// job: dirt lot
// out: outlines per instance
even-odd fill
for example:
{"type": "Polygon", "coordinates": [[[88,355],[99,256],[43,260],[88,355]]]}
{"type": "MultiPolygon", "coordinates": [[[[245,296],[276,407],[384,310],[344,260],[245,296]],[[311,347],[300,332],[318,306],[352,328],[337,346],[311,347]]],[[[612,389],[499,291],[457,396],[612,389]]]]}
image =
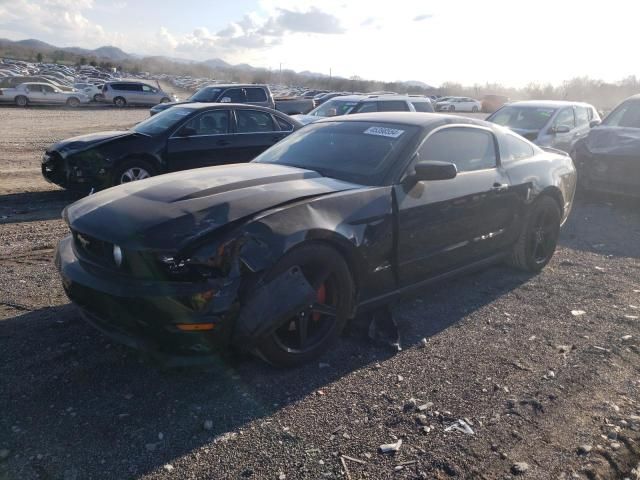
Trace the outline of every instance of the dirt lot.
{"type": "Polygon", "coordinates": [[[557,255],[540,276],[529,276],[501,266],[433,288],[401,304],[396,311],[405,350],[397,354],[367,341],[359,325],[353,326],[340,344],[319,363],[279,372],[254,359],[226,356],[208,369],[164,370],[97,333],[80,319],[64,295],[51,260],[56,242],[67,233],[59,211],[74,198],[40,179],[39,160],[45,147],[55,140],[86,132],[124,128],[147,116],[147,110],[73,110],[0,108],[0,355],[0,479],[158,479],[241,478],[272,479],[369,478],[373,479],[514,478],[640,478],[635,468],[640,460],[639,348],[640,327],[640,203],[602,197],[579,200],[563,233],[557,255]],[[395,455],[379,454],[378,446],[402,439],[402,446],[395,455]],[[461,418],[474,433],[447,429],[461,418]]]}

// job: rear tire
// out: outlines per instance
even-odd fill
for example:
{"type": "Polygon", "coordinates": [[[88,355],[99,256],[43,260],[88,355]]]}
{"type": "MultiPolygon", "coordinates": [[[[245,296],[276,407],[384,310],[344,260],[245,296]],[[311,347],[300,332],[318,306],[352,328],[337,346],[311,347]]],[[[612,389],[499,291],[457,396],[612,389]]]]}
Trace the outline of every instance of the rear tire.
{"type": "Polygon", "coordinates": [[[27,97],[22,95],[18,95],[20,96],[16,96],[14,100],[15,104],[20,107],[25,107],[27,106],[29,102],[27,97]]]}
{"type": "Polygon", "coordinates": [[[287,253],[268,273],[265,278],[267,282],[271,279],[295,266],[299,266],[308,281],[318,292],[318,299],[314,307],[323,306],[328,313],[321,313],[311,308],[295,317],[286,321],[272,334],[264,340],[254,353],[272,365],[279,367],[293,367],[310,361],[320,356],[337,340],[344,328],[350,314],[354,287],[351,273],[344,259],[339,253],[329,246],[318,243],[310,243],[296,248],[287,253]]]}
{"type": "Polygon", "coordinates": [[[552,197],[545,195],[534,202],[526,215],[523,229],[512,251],[509,263],[519,269],[535,273],[541,271],[550,261],[555,251],[560,231],[561,213],[557,203],[552,197]]]}
{"type": "Polygon", "coordinates": [[[127,104],[127,102],[125,98],[121,97],[116,97],[113,102],[116,107],[120,108],[124,108],[127,104]]]}
{"type": "Polygon", "coordinates": [[[97,103],[98,102],[102,102],[104,100],[104,96],[102,94],[98,93],[93,96],[93,101],[97,103]]]}
{"type": "Polygon", "coordinates": [[[479,110],[477,106],[473,106],[475,107],[472,107],[472,112],[474,113],[478,113],[479,110]]]}
{"type": "Polygon", "coordinates": [[[455,112],[455,110],[456,110],[454,105],[452,105],[449,107],[449,111],[451,112],[455,112]]]}
{"type": "Polygon", "coordinates": [[[125,162],[116,169],[112,177],[112,185],[115,186],[152,177],[157,174],[155,169],[152,164],[144,160],[134,159],[125,162]]]}

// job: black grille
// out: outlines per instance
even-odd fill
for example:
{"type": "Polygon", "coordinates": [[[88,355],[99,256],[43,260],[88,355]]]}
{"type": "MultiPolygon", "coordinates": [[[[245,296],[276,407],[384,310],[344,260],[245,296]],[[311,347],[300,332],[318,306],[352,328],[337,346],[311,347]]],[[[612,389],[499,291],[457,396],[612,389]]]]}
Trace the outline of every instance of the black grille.
{"type": "Polygon", "coordinates": [[[89,235],[75,231],[73,231],[74,244],[79,255],[85,259],[104,266],[113,267],[116,265],[113,257],[113,244],[108,242],[103,241],[89,235]]]}

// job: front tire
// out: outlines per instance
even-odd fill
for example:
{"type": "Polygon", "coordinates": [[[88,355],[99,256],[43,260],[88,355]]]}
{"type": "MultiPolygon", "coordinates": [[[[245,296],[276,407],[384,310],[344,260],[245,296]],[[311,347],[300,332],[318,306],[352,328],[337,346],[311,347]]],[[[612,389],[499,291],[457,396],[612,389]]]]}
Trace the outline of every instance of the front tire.
{"type": "Polygon", "coordinates": [[[100,102],[102,102],[104,99],[104,95],[99,93],[93,96],[93,101],[97,103],[100,102]]]}
{"type": "Polygon", "coordinates": [[[80,102],[78,98],[72,97],[73,98],[69,98],[66,103],[68,107],[74,108],[80,105],[80,102]]]}
{"type": "Polygon", "coordinates": [[[535,273],[541,271],[550,261],[555,251],[560,231],[561,213],[556,201],[549,196],[545,195],[534,202],[526,215],[523,229],[518,240],[513,249],[509,263],[519,269],[535,273]]]}
{"type": "Polygon", "coordinates": [[[310,361],[320,356],[335,342],[343,330],[351,311],[354,287],[351,273],[343,257],[332,247],[318,243],[310,243],[293,249],[280,260],[265,277],[266,282],[295,266],[299,267],[309,282],[317,292],[317,302],[294,318],[288,319],[259,345],[255,352],[260,357],[272,365],[279,367],[293,367],[310,361]]]}
{"type": "Polygon", "coordinates": [[[455,110],[456,110],[454,105],[452,105],[449,107],[449,111],[451,112],[455,112],[455,110]]]}
{"type": "Polygon", "coordinates": [[[170,101],[170,99],[166,97],[162,98],[160,102],[162,104],[171,102],[170,101]]]}
{"type": "Polygon", "coordinates": [[[112,185],[115,186],[145,179],[156,175],[156,170],[149,162],[142,160],[135,159],[126,162],[116,169],[112,177],[112,185]]]}
{"type": "Polygon", "coordinates": [[[478,113],[479,110],[477,106],[473,106],[475,107],[472,107],[472,112],[474,113],[478,113]]]}
{"type": "Polygon", "coordinates": [[[127,104],[127,102],[125,98],[121,97],[116,97],[113,102],[114,102],[114,105],[119,108],[124,108],[127,104]]]}
{"type": "Polygon", "coordinates": [[[18,95],[20,96],[16,96],[14,100],[15,104],[20,107],[25,107],[27,106],[29,102],[27,97],[22,95],[18,95]]]}

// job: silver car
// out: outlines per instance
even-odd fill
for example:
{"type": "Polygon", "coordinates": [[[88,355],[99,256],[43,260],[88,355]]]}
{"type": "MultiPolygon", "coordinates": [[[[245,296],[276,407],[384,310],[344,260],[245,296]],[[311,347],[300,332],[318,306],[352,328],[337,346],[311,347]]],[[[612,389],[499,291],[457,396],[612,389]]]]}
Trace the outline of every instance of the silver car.
{"type": "Polygon", "coordinates": [[[90,99],[85,93],[76,91],[72,92],[65,92],[49,84],[43,83],[23,83],[13,88],[3,88],[0,97],[0,101],[14,102],[18,106],[24,107],[30,104],[63,105],[73,107],[90,102],[90,99]]]}
{"type": "Polygon", "coordinates": [[[166,103],[177,100],[174,95],[167,93],[160,89],[142,82],[116,81],[114,82],[106,82],[103,86],[102,92],[104,96],[104,102],[112,103],[118,107],[124,107],[128,105],[140,105],[153,106],[162,103],[166,103]]]}
{"type": "Polygon", "coordinates": [[[488,121],[507,127],[541,147],[551,147],[567,152],[573,156],[576,142],[580,139],[588,135],[591,127],[600,124],[601,120],[597,110],[592,105],[580,102],[560,101],[523,101],[511,103],[502,107],[487,118],[488,121]]]}

